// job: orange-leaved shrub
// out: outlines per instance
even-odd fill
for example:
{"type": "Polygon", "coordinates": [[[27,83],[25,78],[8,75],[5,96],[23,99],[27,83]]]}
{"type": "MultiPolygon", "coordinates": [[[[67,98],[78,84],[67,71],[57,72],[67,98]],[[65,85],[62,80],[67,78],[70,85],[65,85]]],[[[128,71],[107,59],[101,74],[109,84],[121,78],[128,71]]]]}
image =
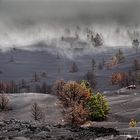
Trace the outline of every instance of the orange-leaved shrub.
{"type": "Polygon", "coordinates": [[[74,81],[68,81],[67,83],[63,84],[62,88],[58,88],[61,89],[58,93],[59,98],[64,108],[63,110],[65,121],[69,123],[71,125],[78,125],[82,124],[88,120],[88,119],[95,120],[101,120],[105,119],[107,114],[109,110],[109,106],[107,101],[105,97],[101,94],[100,93],[94,94],[92,89],[90,88],[90,84],[86,81],[82,81],[80,84],[74,81]]]}

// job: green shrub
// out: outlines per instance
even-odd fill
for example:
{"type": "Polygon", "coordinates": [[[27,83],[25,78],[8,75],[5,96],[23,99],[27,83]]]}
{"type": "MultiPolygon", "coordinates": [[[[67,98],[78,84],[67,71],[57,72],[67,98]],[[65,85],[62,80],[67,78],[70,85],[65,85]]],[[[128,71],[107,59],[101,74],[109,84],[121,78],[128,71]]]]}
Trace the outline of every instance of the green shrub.
{"type": "Polygon", "coordinates": [[[109,109],[109,105],[107,100],[106,99],[101,93],[97,93],[96,95],[93,95],[87,105],[90,111],[90,116],[91,120],[101,121],[105,119],[106,119],[106,117],[108,113],[109,109]]]}
{"type": "Polygon", "coordinates": [[[82,87],[86,89],[90,94],[90,100],[91,101],[87,102],[87,106],[89,110],[90,114],[89,115],[91,120],[101,121],[105,119],[106,119],[109,109],[109,105],[107,99],[100,93],[94,94],[92,88],[91,88],[89,83],[85,80],[84,79],[81,83],[82,87]]]}

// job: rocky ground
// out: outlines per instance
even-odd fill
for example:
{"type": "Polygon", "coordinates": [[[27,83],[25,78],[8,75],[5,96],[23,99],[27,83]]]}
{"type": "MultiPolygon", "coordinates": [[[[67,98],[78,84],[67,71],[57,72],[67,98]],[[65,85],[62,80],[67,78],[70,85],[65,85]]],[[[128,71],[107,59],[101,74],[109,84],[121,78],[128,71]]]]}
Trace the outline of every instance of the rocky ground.
{"type": "Polygon", "coordinates": [[[12,119],[14,120],[4,121],[0,121],[0,140],[27,140],[25,139],[32,140],[63,140],[79,140],[79,139],[83,140],[87,140],[94,139],[98,137],[105,136],[113,135],[115,136],[119,134],[119,132],[112,128],[106,128],[102,127],[98,128],[98,127],[93,128],[95,127],[81,128],[83,127],[78,128],[59,125],[49,125],[40,123],[19,121],[12,119]]]}
{"type": "Polygon", "coordinates": [[[140,136],[140,119],[139,115],[140,109],[139,110],[140,100],[139,89],[123,93],[119,93],[107,94],[106,96],[109,102],[110,106],[110,110],[107,121],[101,122],[92,122],[90,126],[94,126],[89,128],[84,129],[80,128],[72,128],[60,125],[55,124],[63,124],[63,118],[61,113],[61,109],[59,105],[57,105],[57,98],[53,96],[44,94],[26,93],[28,94],[7,94],[10,100],[10,104],[13,109],[7,112],[0,112],[0,140],[54,140],[58,140],[62,139],[66,140],[79,139],[85,140],[100,139],[102,137],[104,137],[103,140],[127,140],[126,135],[131,135],[131,137],[136,137],[140,136]],[[47,118],[42,120],[45,124],[40,123],[36,123],[32,121],[31,112],[31,106],[33,102],[37,102],[42,108],[45,113],[46,111],[45,118],[47,118]],[[137,128],[129,128],[129,122],[131,118],[136,119],[137,123],[137,128]],[[114,135],[118,134],[118,130],[122,136],[113,137],[110,135],[114,135]],[[109,136],[105,138],[104,136],[109,136]]]}

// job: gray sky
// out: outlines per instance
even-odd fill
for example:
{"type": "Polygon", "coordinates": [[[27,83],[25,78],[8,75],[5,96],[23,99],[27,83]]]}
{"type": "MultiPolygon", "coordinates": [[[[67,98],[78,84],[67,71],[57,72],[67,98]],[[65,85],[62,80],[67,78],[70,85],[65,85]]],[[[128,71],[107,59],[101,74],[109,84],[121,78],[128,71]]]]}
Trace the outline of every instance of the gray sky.
{"type": "Polygon", "coordinates": [[[0,7],[0,18],[3,19],[8,19],[17,22],[24,23],[31,22],[29,23],[38,22],[55,21],[66,22],[70,23],[71,22],[76,22],[78,21],[82,23],[86,23],[89,24],[93,22],[97,22],[104,23],[105,20],[109,22],[116,21],[114,22],[118,22],[121,24],[126,24],[130,23],[139,24],[140,2],[139,0],[1,0],[0,7]]]}
{"type": "Polygon", "coordinates": [[[15,44],[21,46],[26,44],[30,44],[31,42],[35,42],[38,40],[42,40],[48,36],[55,36],[60,35],[59,29],[60,30],[66,26],[67,27],[75,25],[83,24],[88,25],[98,25],[97,30],[103,34],[107,42],[118,44],[119,41],[121,45],[122,44],[126,44],[129,40],[127,34],[127,29],[123,26],[131,27],[127,25],[132,25],[132,30],[140,24],[140,0],[0,0],[0,45],[3,44],[3,46],[10,46],[15,44]],[[118,27],[121,28],[121,34],[123,35],[116,36],[114,32],[118,27]],[[106,27],[108,27],[104,29],[100,24],[106,27]],[[48,29],[48,22],[51,26],[48,29]],[[117,39],[120,37],[120,40],[117,39]]]}

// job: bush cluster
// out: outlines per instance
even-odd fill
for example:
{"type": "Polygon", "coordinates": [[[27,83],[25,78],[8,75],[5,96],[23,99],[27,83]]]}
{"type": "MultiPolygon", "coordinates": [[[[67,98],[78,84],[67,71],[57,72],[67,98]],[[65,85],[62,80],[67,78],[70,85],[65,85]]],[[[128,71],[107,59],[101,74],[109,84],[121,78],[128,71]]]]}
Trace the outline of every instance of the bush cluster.
{"type": "Polygon", "coordinates": [[[109,110],[109,106],[108,102],[104,96],[100,93],[97,93],[95,94],[87,81],[83,81],[80,83],[78,83],[74,81],[63,82],[63,85],[61,80],[60,82],[57,81],[56,87],[59,98],[64,108],[63,110],[65,121],[69,123],[71,125],[78,125],[82,124],[88,120],[99,120],[97,121],[103,120],[105,119],[107,115],[109,110]],[[60,87],[61,84],[61,89],[60,87]]]}

